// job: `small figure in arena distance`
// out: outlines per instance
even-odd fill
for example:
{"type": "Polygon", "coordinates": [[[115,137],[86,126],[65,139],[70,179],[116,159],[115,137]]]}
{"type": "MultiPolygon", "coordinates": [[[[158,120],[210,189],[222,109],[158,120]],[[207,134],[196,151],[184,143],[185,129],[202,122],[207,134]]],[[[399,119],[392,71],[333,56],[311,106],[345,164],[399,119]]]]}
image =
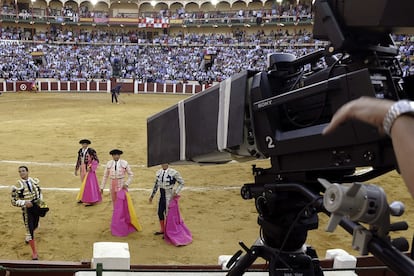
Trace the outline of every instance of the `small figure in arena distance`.
{"type": "Polygon", "coordinates": [[[119,104],[118,99],[118,97],[120,93],[121,85],[119,84],[117,85],[113,88],[111,90],[111,102],[114,103],[114,100],[116,104],[119,104]]]}
{"type": "Polygon", "coordinates": [[[111,81],[112,86],[111,93],[111,102],[114,103],[119,104],[119,100],[118,98],[120,95],[120,91],[122,87],[122,85],[121,83],[117,83],[116,78],[112,78],[111,81]]]}

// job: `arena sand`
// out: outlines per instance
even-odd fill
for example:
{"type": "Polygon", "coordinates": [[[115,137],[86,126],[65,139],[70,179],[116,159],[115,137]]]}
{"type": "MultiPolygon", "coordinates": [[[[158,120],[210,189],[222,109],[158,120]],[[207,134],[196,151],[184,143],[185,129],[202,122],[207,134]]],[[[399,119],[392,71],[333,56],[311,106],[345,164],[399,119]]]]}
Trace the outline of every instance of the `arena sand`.
{"type": "MultiPolygon", "coordinates": [[[[187,246],[177,247],[167,244],[158,236],[152,235],[159,227],[156,211],[157,203],[149,204],[148,198],[153,185],[155,172],[159,167],[146,168],[146,122],[148,117],[189,96],[181,95],[121,95],[126,104],[110,104],[110,94],[82,93],[7,93],[0,96],[1,121],[0,196],[0,237],[1,241],[0,259],[30,260],[30,248],[24,242],[24,231],[20,209],[10,205],[10,186],[15,184],[18,177],[17,166],[28,165],[31,177],[38,177],[44,190],[44,198],[51,209],[47,216],[41,219],[39,229],[35,232],[40,259],[58,261],[90,261],[94,242],[108,241],[129,243],[132,264],[217,264],[218,255],[232,254],[239,249],[238,241],[244,241],[249,247],[260,234],[253,200],[243,200],[240,196],[240,187],[245,183],[253,182],[251,171],[252,164],[268,168],[268,160],[209,166],[190,165],[173,167],[180,171],[185,180],[186,189],[182,191],[180,207],[183,218],[193,235],[193,243],[187,246]],[[135,176],[130,190],[143,231],[131,234],[127,237],[115,237],[111,235],[110,226],[112,207],[108,190],[104,193],[103,203],[88,208],[76,203],[76,195],[81,181],[73,174],[77,151],[80,146],[77,141],[84,138],[92,140],[92,145],[97,151],[101,164],[97,174],[100,181],[103,174],[103,165],[112,157],[107,153],[115,147],[124,150],[123,156],[132,166],[135,176]],[[52,188],[70,188],[64,191],[52,188]]],[[[307,243],[316,248],[322,258],[327,248],[342,248],[358,255],[351,247],[352,237],[340,228],[333,233],[326,233],[327,217],[321,214],[319,230],[310,231],[307,243]]],[[[387,193],[389,202],[401,199],[406,205],[406,214],[401,218],[413,225],[414,219],[410,214],[414,207],[413,201],[398,174],[393,172],[370,182],[381,185],[387,193]]],[[[411,240],[413,234],[411,229],[392,236],[404,236],[411,240]]]]}

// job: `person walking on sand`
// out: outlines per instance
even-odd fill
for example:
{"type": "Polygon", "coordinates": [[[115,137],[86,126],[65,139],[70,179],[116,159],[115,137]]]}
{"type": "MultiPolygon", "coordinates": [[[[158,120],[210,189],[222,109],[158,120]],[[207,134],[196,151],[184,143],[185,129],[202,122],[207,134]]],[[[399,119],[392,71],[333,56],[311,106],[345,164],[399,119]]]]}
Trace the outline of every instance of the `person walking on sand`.
{"type": "Polygon", "coordinates": [[[132,181],[133,177],[133,173],[127,161],[120,158],[122,151],[118,149],[114,149],[110,151],[110,155],[112,155],[113,160],[107,162],[101,186],[101,193],[104,190],[107,179],[111,178],[110,189],[113,206],[113,210],[111,224],[111,233],[115,236],[126,236],[131,233],[137,231],[142,231],[142,227],[139,222],[133,204],[131,197],[128,192],[128,188],[132,181]],[[128,176],[125,181],[126,175],[128,176]]]}
{"type": "Polygon", "coordinates": [[[39,184],[39,179],[35,178],[29,177],[29,171],[28,167],[24,166],[20,166],[18,170],[20,178],[17,182],[17,186],[12,186],[11,198],[11,202],[13,206],[21,208],[23,217],[23,222],[26,229],[26,235],[25,242],[29,244],[32,250],[32,260],[38,260],[38,254],[36,248],[34,233],[38,226],[40,217],[45,215],[45,213],[42,214],[39,206],[39,202],[42,201],[43,197],[39,184]]]}
{"type": "Polygon", "coordinates": [[[158,215],[160,226],[160,230],[155,232],[154,235],[163,235],[165,231],[165,217],[166,217],[170,200],[175,196],[177,196],[182,189],[184,185],[184,181],[180,174],[176,169],[170,168],[168,164],[161,164],[161,168],[156,172],[156,176],[154,185],[153,190],[151,194],[149,199],[149,203],[152,203],[154,197],[159,188],[160,191],[160,197],[158,207],[158,215]],[[177,187],[174,186],[178,183],[177,187]]]}
{"type": "Polygon", "coordinates": [[[117,84],[114,88],[111,89],[111,102],[114,103],[119,104],[118,99],[122,85],[121,84],[117,84]]]}

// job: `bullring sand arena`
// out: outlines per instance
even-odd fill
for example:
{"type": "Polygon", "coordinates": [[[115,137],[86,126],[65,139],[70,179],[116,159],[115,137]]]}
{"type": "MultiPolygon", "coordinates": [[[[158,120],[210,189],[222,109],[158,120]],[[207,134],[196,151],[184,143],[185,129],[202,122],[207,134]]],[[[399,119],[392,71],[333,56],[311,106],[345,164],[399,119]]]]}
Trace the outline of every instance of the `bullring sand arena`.
{"type": "MultiPolygon", "coordinates": [[[[146,167],[147,145],[146,118],[190,96],[186,95],[122,94],[121,98],[126,104],[111,104],[109,93],[29,93],[20,93],[4,93],[0,98],[1,122],[0,141],[1,145],[0,170],[0,202],[1,242],[0,259],[17,260],[31,260],[31,251],[24,241],[25,234],[20,209],[12,206],[10,202],[10,190],[18,178],[17,169],[19,165],[28,165],[31,177],[39,177],[45,200],[51,209],[45,218],[41,218],[39,229],[35,233],[40,260],[65,261],[90,261],[94,242],[108,241],[129,243],[132,264],[217,264],[218,255],[231,255],[240,249],[238,242],[242,241],[249,247],[260,234],[253,200],[243,200],[240,195],[240,187],[245,183],[252,183],[251,166],[269,167],[267,160],[206,166],[192,165],[172,166],[180,171],[185,181],[185,189],[181,192],[180,208],[183,219],[193,234],[192,244],[178,248],[167,244],[158,236],[152,235],[159,227],[156,211],[157,203],[148,204],[148,199],[153,185],[155,172],[159,167],[146,167]],[[87,208],[75,201],[81,183],[79,177],[74,176],[74,168],[80,141],[83,137],[91,140],[100,160],[100,167],[97,171],[98,179],[102,179],[104,164],[111,159],[109,151],[115,147],[124,150],[123,158],[129,162],[135,175],[130,191],[138,217],[144,230],[122,238],[112,236],[110,230],[112,206],[108,189],[104,192],[103,203],[87,208]]],[[[384,188],[389,202],[398,200],[404,202],[407,210],[403,216],[392,221],[406,220],[411,227],[407,231],[392,234],[392,237],[403,236],[412,241],[414,221],[413,215],[414,203],[399,175],[395,171],[370,181],[384,188]]],[[[309,231],[307,243],[316,248],[320,258],[325,257],[325,250],[332,248],[342,248],[355,255],[359,253],[351,248],[352,236],[340,228],[333,233],[326,233],[327,217],[321,213],[318,230],[309,231]]]]}

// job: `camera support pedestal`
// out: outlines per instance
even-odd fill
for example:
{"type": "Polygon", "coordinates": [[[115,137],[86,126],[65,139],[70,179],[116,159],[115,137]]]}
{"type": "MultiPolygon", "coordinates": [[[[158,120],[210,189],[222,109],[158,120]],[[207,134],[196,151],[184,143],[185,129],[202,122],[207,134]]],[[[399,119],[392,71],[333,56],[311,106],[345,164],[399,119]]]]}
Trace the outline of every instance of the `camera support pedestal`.
{"type": "Polygon", "coordinates": [[[389,231],[406,230],[408,226],[405,222],[390,223],[389,215],[400,216],[403,212],[402,203],[393,203],[388,205],[385,194],[382,189],[374,185],[355,183],[348,185],[331,184],[328,180],[317,179],[326,189],[323,197],[305,185],[296,183],[255,185],[247,184],[242,188],[242,197],[246,199],[254,197],[259,215],[258,223],[261,225],[262,235],[251,248],[247,248],[244,244],[240,242],[241,247],[247,252],[242,256],[241,250],[236,253],[228,263],[229,271],[228,276],[242,275],[254,262],[259,256],[269,262],[268,270],[270,276],[294,275],[313,276],[323,275],[316,253],[311,247],[303,249],[308,230],[317,229],[317,213],[322,212],[332,216],[327,229],[332,232],[338,224],[349,233],[353,235],[353,246],[363,255],[371,253],[391,269],[399,275],[414,275],[414,262],[402,252],[408,250],[408,243],[398,249],[389,236],[389,231]],[[366,228],[358,223],[360,222],[367,223],[370,228],[366,228]],[[289,200],[295,204],[289,204],[289,200]]]}
{"type": "Polygon", "coordinates": [[[242,275],[246,269],[250,267],[259,256],[268,262],[268,270],[270,276],[294,275],[313,276],[322,276],[323,273],[319,265],[319,261],[314,250],[310,247],[305,247],[295,252],[284,252],[268,246],[259,238],[249,249],[241,242],[238,244],[247,252],[244,256],[238,260],[236,259],[243,253],[240,249],[229,261],[227,266],[231,267],[234,262],[237,261],[236,265],[231,269],[227,275],[230,276],[242,275]]]}

